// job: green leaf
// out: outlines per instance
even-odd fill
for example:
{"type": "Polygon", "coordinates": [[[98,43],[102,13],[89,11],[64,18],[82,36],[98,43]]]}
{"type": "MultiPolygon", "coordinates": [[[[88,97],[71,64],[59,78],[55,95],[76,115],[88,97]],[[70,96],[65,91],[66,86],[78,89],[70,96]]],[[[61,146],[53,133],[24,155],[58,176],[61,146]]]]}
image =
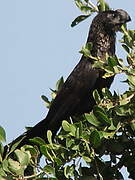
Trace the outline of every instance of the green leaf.
{"type": "Polygon", "coordinates": [[[75,144],[75,143],[74,139],[68,138],[66,138],[66,147],[69,148],[73,145],[75,144]]]}
{"type": "Polygon", "coordinates": [[[22,147],[26,150],[24,151],[29,151],[31,155],[36,157],[38,153],[38,149],[37,151],[36,147],[34,147],[31,145],[25,145],[22,147]]]}
{"type": "Polygon", "coordinates": [[[121,73],[121,68],[117,66],[112,67],[114,68],[114,73],[117,74],[121,73]]]}
{"type": "Polygon", "coordinates": [[[110,57],[109,55],[108,60],[108,65],[112,67],[119,65],[118,64],[118,63],[114,57],[110,57]]]}
{"type": "Polygon", "coordinates": [[[56,85],[56,89],[57,91],[60,90],[64,83],[64,80],[62,76],[57,82],[56,85]]]}
{"type": "Polygon", "coordinates": [[[70,148],[75,151],[79,151],[79,145],[74,145],[70,148]]]}
{"type": "Polygon", "coordinates": [[[49,143],[52,144],[52,133],[49,129],[47,132],[47,138],[49,143]]]}
{"type": "Polygon", "coordinates": [[[16,152],[15,153],[16,155],[18,160],[22,166],[27,166],[29,164],[30,160],[30,159],[29,155],[25,152],[22,151],[18,149],[14,151],[16,152]]]}
{"type": "Polygon", "coordinates": [[[90,7],[86,5],[82,6],[80,9],[83,13],[88,14],[88,15],[92,13],[93,9],[90,7]]]}
{"type": "Polygon", "coordinates": [[[117,107],[115,110],[116,114],[120,116],[125,116],[127,112],[126,110],[125,112],[125,108],[122,106],[121,107],[117,107]]]}
{"type": "Polygon", "coordinates": [[[129,75],[128,78],[129,82],[133,85],[135,86],[135,75],[133,76],[134,75],[129,75]]]}
{"type": "Polygon", "coordinates": [[[70,127],[70,133],[72,136],[76,136],[76,128],[74,124],[71,124],[70,127]]]}
{"type": "Polygon", "coordinates": [[[75,137],[79,139],[80,137],[80,132],[79,127],[77,127],[75,133],[75,137]]]}
{"type": "Polygon", "coordinates": [[[82,15],[78,16],[71,24],[71,27],[73,27],[80,23],[81,22],[89,17],[91,15],[82,15]]]}
{"type": "Polygon", "coordinates": [[[0,164],[2,162],[3,158],[1,157],[3,157],[0,153],[0,164]]]}
{"type": "Polygon", "coordinates": [[[103,0],[98,0],[98,7],[99,11],[105,11],[110,9],[108,4],[103,0]]]}
{"type": "Polygon", "coordinates": [[[94,98],[97,104],[99,104],[101,100],[98,90],[94,90],[93,95],[94,98]]]}
{"type": "Polygon", "coordinates": [[[52,99],[56,99],[55,98],[57,94],[57,91],[55,90],[49,89],[52,91],[51,95],[52,99]]]}
{"type": "Polygon", "coordinates": [[[80,9],[83,5],[84,7],[84,3],[81,3],[83,2],[79,0],[75,0],[75,2],[76,6],[80,9]]]}
{"type": "Polygon", "coordinates": [[[126,98],[122,98],[124,99],[121,99],[120,98],[119,103],[121,106],[124,105],[128,104],[130,101],[130,99],[126,98]]]}
{"type": "Polygon", "coordinates": [[[53,166],[48,165],[47,164],[44,168],[45,173],[51,175],[55,176],[55,168],[51,167],[53,166]]]}
{"type": "Polygon", "coordinates": [[[83,2],[79,0],[75,0],[75,3],[77,7],[81,10],[81,12],[85,13],[85,14],[89,14],[92,13],[94,10],[92,7],[88,6],[88,2],[85,1],[85,2],[83,2]],[[86,2],[86,3],[85,2],[86,2]]]}
{"type": "Polygon", "coordinates": [[[128,69],[129,71],[128,72],[132,75],[134,75],[135,73],[135,69],[128,69]]]}
{"type": "Polygon", "coordinates": [[[82,156],[82,157],[84,160],[85,161],[89,163],[93,160],[92,159],[86,156],[82,156]]]}
{"type": "Polygon", "coordinates": [[[135,131],[135,122],[131,123],[130,124],[130,125],[133,131],[135,131]]]}
{"type": "Polygon", "coordinates": [[[10,173],[10,171],[8,167],[9,166],[7,158],[6,160],[5,158],[2,162],[2,167],[4,171],[10,173]]]}
{"type": "Polygon", "coordinates": [[[61,159],[56,157],[55,156],[54,161],[58,164],[56,165],[61,166],[63,163],[61,159]]]}
{"type": "Polygon", "coordinates": [[[112,119],[111,122],[111,126],[107,129],[113,131],[117,129],[114,125],[112,119]]]}
{"type": "Polygon", "coordinates": [[[49,102],[48,98],[44,95],[41,96],[41,97],[44,102],[49,103],[49,102]]]}
{"type": "Polygon", "coordinates": [[[67,166],[69,165],[65,166],[64,170],[64,174],[66,178],[70,178],[70,177],[74,176],[74,170],[73,166],[67,166]]]}
{"type": "Polygon", "coordinates": [[[115,134],[115,131],[107,132],[101,131],[99,132],[100,136],[100,139],[104,138],[108,139],[112,138],[115,134]]]}
{"type": "Polygon", "coordinates": [[[127,53],[130,53],[130,50],[128,46],[124,44],[122,44],[122,46],[127,53]]]}
{"type": "Polygon", "coordinates": [[[90,57],[91,56],[91,52],[90,54],[93,44],[92,46],[92,43],[86,43],[86,45],[84,45],[80,51],[80,53],[87,57],[90,57]]]}
{"type": "Polygon", "coordinates": [[[1,166],[0,169],[0,179],[3,180],[7,180],[5,179],[1,179],[1,176],[6,177],[7,176],[5,172],[1,166]]]}
{"type": "Polygon", "coordinates": [[[76,128],[74,124],[69,124],[67,121],[63,120],[62,125],[63,129],[68,132],[70,132],[70,135],[75,136],[76,134],[76,128]]]}
{"type": "Polygon", "coordinates": [[[100,111],[96,111],[96,115],[100,121],[107,124],[111,124],[111,122],[109,118],[103,113],[100,111]]]}
{"type": "Polygon", "coordinates": [[[96,130],[92,131],[92,133],[90,135],[90,141],[93,145],[94,147],[98,147],[100,144],[101,143],[100,136],[99,132],[96,130]]]}
{"type": "Polygon", "coordinates": [[[13,160],[10,158],[9,160],[8,158],[9,168],[12,172],[17,174],[18,175],[23,175],[24,174],[24,170],[20,165],[20,163],[14,160],[13,160]]]}
{"type": "MultiPolygon", "coordinates": [[[[2,156],[4,151],[4,147],[2,143],[0,143],[0,154],[2,158],[2,156]]],[[[1,158],[0,161],[1,163],[1,158]]]]}
{"type": "Polygon", "coordinates": [[[48,149],[46,145],[41,145],[40,148],[42,154],[47,158],[53,162],[54,162],[53,158],[49,152],[48,153],[48,149]]]}
{"type": "Polygon", "coordinates": [[[44,145],[45,143],[45,142],[42,138],[38,137],[36,137],[31,139],[30,140],[30,141],[38,145],[44,145]]]}
{"type": "Polygon", "coordinates": [[[109,124],[111,124],[111,121],[110,120],[105,113],[103,109],[104,108],[98,107],[100,106],[96,106],[93,108],[93,112],[94,114],[101,123],[104,123],[108,125],[109,124]]]}
{"type": "Polygon", "coordinates": [[[113,68],[109,66],[105,66],[104,68],[107,73],[111,73],[109,74],[112,75],[114,74],[114,72],[113,68]]]}
{"type": "MultiPolygon", "coordinates": [[[[79,127],[77,129],[79,132],[79,139],[82,135],[83,129],[83,125],[81,120],[78,125],[79,127]]],[[[84,116],[82,116],[83,118],[84,121],[84,116]]]]}
{"type": "Polygon", "coordinates": [[[21,137],[19,137],[20,140],[17,141],[16,143],[12,144],[9,146],[10,151],[7,153],[6,157],[11,154],[12,152],[14,152],[14,151],[25,137],[23,134],[21,137]],[[21,139],[20,138],[21,138],[21,139]]]}
{"type": "Polygon", "coordinates": [[[112,94],[108,88],[103,88],[102,91],[103,97],[108,97],[106,98],[112,99],[112,94]]]}
{"type": "Polygon", "coordinates": [[[97,127],[101,125],[101,124],[94,115],[94,114],[91,113],[91,114],[86,113],[85,116],[86,120],[91,124],[97,127]]]}
{"type": "Polygon", "coordinates": [[[62,121],[62,126],[65,131],[69,132],[70,130],[70,124],[65,120],[62,121]]]}
{"type": "Polygon", "coordinates": [[[5,142],[6,140],[6,135],[5,131],[2,127],[1,125],[0,127],[0,142],[5,142]]]}
{"type": "Polygon", "coordinates": [[[43,101],[44,101],[47,108],[49,108],[51,103],[50,102],[46,96],[42,95],[41,97],[43,101]]]}

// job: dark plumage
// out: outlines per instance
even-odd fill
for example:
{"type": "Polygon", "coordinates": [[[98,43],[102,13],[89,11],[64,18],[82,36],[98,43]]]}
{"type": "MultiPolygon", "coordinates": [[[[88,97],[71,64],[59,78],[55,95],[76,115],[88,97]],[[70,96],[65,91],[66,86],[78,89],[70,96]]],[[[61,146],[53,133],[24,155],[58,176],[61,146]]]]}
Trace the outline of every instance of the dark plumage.
{"type": "MultiPolygon", "coordinates": [[[[92,68],[93,59],[83,56],[80,61],[71,73],[58,93],[56,97],[51,106],[46,118],[41,121],[30,130],[25,133],[25,137],[20,144],[20,146],[27,144],[30,138],[36,137],[40,137],[46,140],[46,136],[47,130],[51,130],[54,137],[61,125],[62,120],[66,119],[70,116],[87,112],[90,112],[95,104],[93,96],[93,90],[97,89],[100,91],[102,88],[107,87],[109,88],[114,78],[115,77],[110,77],[106,79],[103,79],[101,74],[99,70],[92,68]]],[[[123,10],[119,9],[115,11],[111,10],[99,13],[93,20],[90,29],[88,37],[87,42],[92,42],[93,46],[91,52],[92,56],[98,56],[103,59],[104,59],[106,52],[111,56],[115,56],[115,45],[116,31],[120,30],[121,25],[131,20],[127,12],[123,10]]],[[[24,135],[23,135],[12,142],[14,143],[24,135]]]]}

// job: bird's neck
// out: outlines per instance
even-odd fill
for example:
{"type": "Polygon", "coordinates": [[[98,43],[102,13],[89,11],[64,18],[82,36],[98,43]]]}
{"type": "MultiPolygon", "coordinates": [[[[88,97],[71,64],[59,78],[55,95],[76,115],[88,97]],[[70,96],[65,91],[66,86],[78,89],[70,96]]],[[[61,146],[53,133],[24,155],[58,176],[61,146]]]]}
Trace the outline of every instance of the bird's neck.
{"type": "Polygon", "coordinates": [[[101,26],[99,27],[92,27],[90,30],[89,35],[87,40],[87,44],[88,42],[92,42],[92,47],[91,54],[94,56],[99,56],[100,58],[104,58],[106,55],[107,54],[110,56],[114,56],[115,54],[115,45],[116,33],[114,31],[110,31],[112,32],[106,30],[102,27],[101,26]]]}

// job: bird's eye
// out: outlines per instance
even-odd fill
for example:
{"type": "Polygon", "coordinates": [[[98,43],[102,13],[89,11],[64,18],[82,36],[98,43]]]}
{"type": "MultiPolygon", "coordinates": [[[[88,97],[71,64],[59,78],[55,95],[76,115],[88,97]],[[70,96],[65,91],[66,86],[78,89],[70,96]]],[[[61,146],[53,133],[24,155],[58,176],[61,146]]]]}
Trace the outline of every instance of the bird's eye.
{"type": "Polygon", "coordinates": [[[112,14],[113,18],[117,17],[116,16],[116,14],[112,14]]]}
{"type": "Polygon", "coordinates": [[[110,13],[112,14],[108,14],[107,17],[113,19],[111,18],[116,18],[117,14],[115,13],[110,13]]]}

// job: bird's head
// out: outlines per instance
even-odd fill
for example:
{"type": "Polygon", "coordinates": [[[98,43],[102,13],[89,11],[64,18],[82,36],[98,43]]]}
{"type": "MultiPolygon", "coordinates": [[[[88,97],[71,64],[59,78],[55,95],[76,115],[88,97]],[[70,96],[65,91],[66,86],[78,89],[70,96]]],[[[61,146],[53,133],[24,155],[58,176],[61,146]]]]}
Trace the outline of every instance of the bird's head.
{"type": "Polygon", "coordinates": [[[130,21],[131,21],[131,19],[128,13],[125,11],[121,9],[118,9],[114,11],[112,10],[100,12],[95,18],[94,21],[96,20],[97,22],[99,19],[99,24],[101,24],[105,29],[110,30],[116,31],[120,30],[121,26],[126,23],[130,21]]]}

